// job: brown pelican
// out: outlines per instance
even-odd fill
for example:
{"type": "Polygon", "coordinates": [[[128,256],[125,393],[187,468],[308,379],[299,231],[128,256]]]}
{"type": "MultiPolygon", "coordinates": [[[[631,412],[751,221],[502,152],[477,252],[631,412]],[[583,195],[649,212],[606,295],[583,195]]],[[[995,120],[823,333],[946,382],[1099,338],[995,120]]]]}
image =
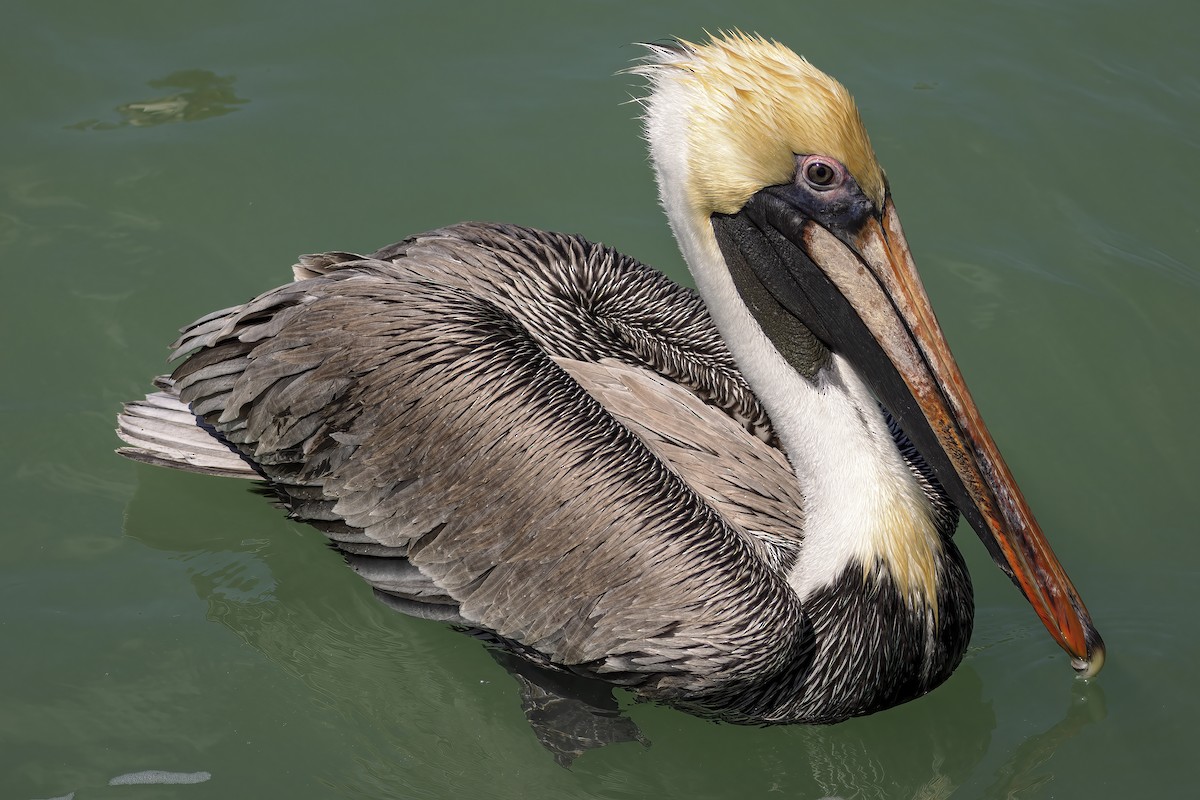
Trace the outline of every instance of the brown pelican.
{"type": "Polygon", "coordinates": [[[948,677],[964,655],[974,617],[969,576],[952,536],[961,511],[1084,676],[1101,668],[1105,649],[1078,594],[1047,544],[966,389],[916,273],[885,179],[851,98],[842,86],[778,43],[735,32],[708,42],[648,46],[645,126],[663,205],[698,287],[700,297],[628,257],[577,237],[496,224],[460,224],[409,238],[366,257],[338,252],[301,258],[293,282],[191,324],[175,345],[179,365],[155,394],[124,409],[119,430],[130,458],[190,470],[265,479],[294,517],[319,527],[379,596],[403,611],[473,629],[544,665],[629,687],[641,696],[741,722],[830,722],[879,710],[926,693],[948,677]]]}

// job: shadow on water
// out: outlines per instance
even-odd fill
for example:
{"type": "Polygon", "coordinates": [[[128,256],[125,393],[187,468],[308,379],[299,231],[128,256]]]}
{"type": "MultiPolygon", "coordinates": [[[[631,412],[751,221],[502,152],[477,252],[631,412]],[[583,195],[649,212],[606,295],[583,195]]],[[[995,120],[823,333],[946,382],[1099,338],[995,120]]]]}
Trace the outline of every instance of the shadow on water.
{"type": "MultiPolygon", "coordinates": [[[[429,770],[461,791],[480,791],[491,772],[519,763],[526,777],[565,791],[581,778],[620,787],[619,796],[714,797],[733,791],[819,798],[948,798],[966,784],[987,786],[984,797],[1015,798],[1051,779],[1042,768],[1062,745],[1105,714],[1098,687],[1081,684],[1061,721],[1013,746],[1009,754],[990,753],[997,718],[978,674],[968,665],[929,697],[881,714],[833,726],[750,728],[711,723],[668,708],[634,702],[628,695],[591,694],[540,681],[505,653],[491,659],[482,645],[437,623],[403,617],[378,604],[325,546],[319,533],[281,520],[241,483],[139,468],[138,489],[127,509],[126,535],[181,562],[208,614],[283,674],[308,688],[289,702],[312,704],[299,719],[336,718],[345,752],[329,752],[311,767],[324,785],[372,797],[414,784],[414,770],[429,770]],[[559,730],[544,709],[562,701],[565,692],[571,715],[616,720],[614,731],[596,733],[580,746],[578,730],[559,730]],[[975,776],[986,755],[991,774],[975,776]],[[262,503],[262,514],[245,513],[252,503],[262,503]],[[506,678],[497,663],[518,680],[506,678]]],[[[220,778],[221,764],[196,764],[220,778]]]]}
{"type": "Polygon", "coordinates": [[[142,127],[181,122],[194,122],[233,113],[238,105],[249,103],[248,99],[238,97],[233,86],[235,78],[231,76],[220,76],[208,70],[192,69],[173,72],[164,78],[148,81],[148,87],[160,90],[175,90],[152,98],[125,103],[117,106],[114,110],[121,116],[118,121],[88,119],[69,125],[68,129],[85,130],[109,130],[124,127],[142,127]]]}

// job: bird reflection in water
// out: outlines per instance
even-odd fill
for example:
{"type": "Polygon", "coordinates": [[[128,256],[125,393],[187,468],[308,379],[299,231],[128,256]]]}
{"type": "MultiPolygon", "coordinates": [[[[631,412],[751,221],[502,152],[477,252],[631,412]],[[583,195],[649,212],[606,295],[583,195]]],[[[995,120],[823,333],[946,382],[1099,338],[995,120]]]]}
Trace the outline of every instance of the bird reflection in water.
{"type": "MultiPolygon", "coordinates": [[[[341,595],[360,586],[356,578],[292,542],[260,527],[273,521],[269,508],[253,515],[257,500],[239,486],[147,470],[141,478],[126,518],[125,534],[154,549],[179,556],[210,619],[219,623],[289,676],[313,689],[346,720],[347,747],[371,763],[371,774],[352,778],[377,785],[410,783],[413,760],[452,770],[482,741],[486,761],[526,760],[514,716],[519,701],[535,736],[560,765],[596,775],[619,769],[652,792],[661,780],[663,796],[700,795],[716,768],[728,779],[775,788],[800,797],[945,799],[965,785],[985,786],[982,797],[1010,798],[1053,779],[1047,766],[1058,750],[1105,716],[1104,697],[1096,682],[1073,681],[1071,700],[1060,721],[1019,741],[990,777],[976,772],[991,749],[998,719],[970,657],[946,685],[930,696],[883,713],[833,726],[792,726],[753,731],[694,720],[676,713],[615,699],[609,686],[591,680],[580,684],[548,682],[525,661],[498,650],[493,658],[518,680],[519,691],[513,691],[485,660],[464,664],[458,636],[440,624],[386,613],[370,596],[362,596],[359,619],[332,610],[321,586],[341,595]],[[687,729],[675,742],[662,735],[654,746],[636,723],[652,726],[668,712],[687,729]],[[227,508],[245,529],[212,530],[213,507],[227,508]],[[728,735],[760,737],[731,753],[728,735]],[[372,738],[399,728],[419,731],[419,737],[372,738]],[[510,712],[497,714],[487,701],[496,693],[510,712]],[[637,742],[638,746],[603,747],[613,742],[637,742]]],[[[211,688],[191,687],[217,703],[211,688]]],[[[300,527],[274,520],[278,528],[300,527]]],[[[220,764],[202,764],[215,772],[220,764]]]]}

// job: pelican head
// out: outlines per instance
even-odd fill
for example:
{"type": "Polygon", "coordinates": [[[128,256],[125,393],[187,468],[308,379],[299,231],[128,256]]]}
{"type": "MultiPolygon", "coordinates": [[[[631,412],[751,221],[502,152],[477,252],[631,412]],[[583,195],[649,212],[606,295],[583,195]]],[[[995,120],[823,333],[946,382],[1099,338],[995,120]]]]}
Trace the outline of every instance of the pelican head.
{"type": "MultiPolygon", "coordinates": [[[[835,364],[849,364],[851,374],[836,379],[858,381],[892,415],[928,464],[950,500],[969,521],[1000,568],[1016,583],[1081,676],[1095,675],[1104,662],[1104,646],[1078,594],[1050,548],[972,400],[919,279],[883,174],[851,97],[844,87],[780,44],[736,32],[699,44],[651,45],[647,63],[635,69],[651,79],[644,121],[665,210],[715,321],[765,405],[799,474],[806,433],[789,431],[787,408],[797,393],[826,391],[834,380],[835,364]],[[772,362],[776,354],[796,373],[790,389],[772,391],[772,362]]],[[[879,551],[901,575],[925,549],[909,532],[879,551]]],[[[921,566],[915,582],[935,580],[931,566],[921,566]]],[[[919,519],[901,528],[922,529],[919,519]]]]}

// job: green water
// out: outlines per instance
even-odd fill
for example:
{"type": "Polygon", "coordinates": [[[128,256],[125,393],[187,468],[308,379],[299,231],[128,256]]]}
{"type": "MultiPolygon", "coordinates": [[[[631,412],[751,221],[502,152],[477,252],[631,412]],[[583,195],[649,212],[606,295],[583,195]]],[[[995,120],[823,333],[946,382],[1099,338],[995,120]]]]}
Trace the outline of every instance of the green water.
{"type": "Polygon", "coordinates": [[[1194,794],[1197,637],[1196,398],[1200,393],[1200,269],[1193,261],[1200,228],[1200,61],[1194,39],[1200,7],[1189,3],[762,3],[596,2],[558,4],[301,2],[96,3],[18,0],[0,10],[0,342],[0,484],[5,506],[0,563],[0,797],[98,797],[630,797],[1174,797],[1194,794]],[[136,466],[114,456],[113,418],[121,401],[143,394],[178,326],[286,280],[295,254],[331,249],[370,250],[411,233],[462,219],[502,220],[578,232],[612,244],[683,279],[684,270],[657,206],[629,94],[637,80],[614,74],[638,54],[630,42],[736,26],[780,38],[838,77],[856,93],[933,302],[986,419],[1109,645],[1109,665],[1093,685],[1079,685],[1032,613],[966,530],[961,535],[979,595],[975,639],[964,664],[944,688],[902,708],[830,728],[751,729],[711,724],[669,709],[623,702],[652,745],[622,744],[584,755],[570,772],[557,766],[527,729],[514,683],[477,643],[439,626],[388,613],[310,530],[289,523],[242,484],[136,466]],[[195,786],[107,787],[110,777],[143,770],[211,773],[195,786]]]}

